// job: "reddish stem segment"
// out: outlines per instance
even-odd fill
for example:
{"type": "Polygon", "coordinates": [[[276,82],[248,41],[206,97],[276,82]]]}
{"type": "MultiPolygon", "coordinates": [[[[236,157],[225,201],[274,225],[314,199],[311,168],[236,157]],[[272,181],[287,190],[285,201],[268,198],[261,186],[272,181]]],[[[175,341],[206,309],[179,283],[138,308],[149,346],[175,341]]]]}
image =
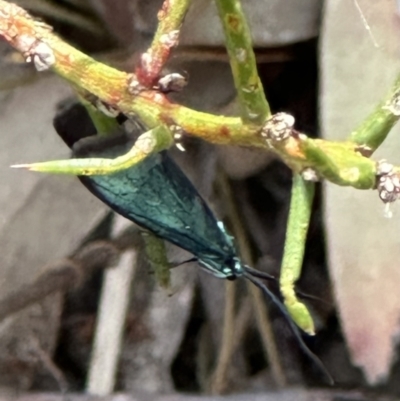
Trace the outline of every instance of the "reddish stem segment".
{"type": "Polygon", "coordinates": [[[151,47],[141,56],[140,63],[135,72],[139,83],[146,88],[151,88],[156,85],[162,70],[168,59],[172,50],[178,43],[180,28],[189,6],[190,0],[164,0],[162,7],[158,13],[159,24],[152,43],[151,47]]]}

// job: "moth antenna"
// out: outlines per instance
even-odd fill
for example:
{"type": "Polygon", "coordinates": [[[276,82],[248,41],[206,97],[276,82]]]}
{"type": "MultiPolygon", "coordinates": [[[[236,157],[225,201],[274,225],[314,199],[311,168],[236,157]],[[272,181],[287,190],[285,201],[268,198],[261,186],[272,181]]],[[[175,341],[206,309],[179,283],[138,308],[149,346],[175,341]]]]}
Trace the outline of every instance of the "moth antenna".
{"type": "Polygon", "coordinates": [[[198,258],[194,257],[192,258],[191,258],[187,260],[180,262],[171,263],[171,268],[175,268],[185,264],[193,262],[197,262],[198,260],[198,258]]]}
{"type": "Polygon", "coordinates": [[[296,290],[296,294],[300,297],[304,299],[309,299],[307,300],[316,301],[325,304],[325,305],[332,306],[332,303],[324,300],[324,299],[321,298],[301,291],[296,290]]]}
{"type": "Polygon", "coordinates": [[[282,302],[269,290],[267,286],[246,270],[244,276],[262,291],[265,295],[271,299],[273,303],[277,306],[285,318],[300,347],[303,351],[315,364],[326,377],[328,380],[330,385],[334,385],[334,381],[332,377],[325,367],[320,359],[308,348],[303,339],[298,328],[293,321],[282,302]]]}
{"type": "Polygon", "coordinates": [[[244,266],[244,271],[253,277],[255,277],[267,280],[276,282],[277,280],[277,278],[269,274],[250,267],[251,266],[245,265],[244,266]]]}

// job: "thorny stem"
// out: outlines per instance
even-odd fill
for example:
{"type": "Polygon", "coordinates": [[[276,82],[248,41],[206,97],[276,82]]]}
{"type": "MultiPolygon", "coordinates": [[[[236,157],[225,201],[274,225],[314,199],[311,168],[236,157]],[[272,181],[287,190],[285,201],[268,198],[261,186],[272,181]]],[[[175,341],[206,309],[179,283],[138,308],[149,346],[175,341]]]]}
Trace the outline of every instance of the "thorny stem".
{"type": "Polygon", "coordinates": [[[140,135],[130,150],[125,154],[112,159],[104,158],[91,158],[71,159],[16,165],[10,166],[14,168],[26,168],[32,171],[45,172],[74,175],[104,175],[116,173],[129,168],[143,160],[152,153],[156,153],[166,149],[171,146],[171,136],[168,129],[163,126],[159,126],[140,135]]]}
{"type": "Polygon", "coordinates": [[[141,56],[140,63],[136,70],[138,82],[147,88],[151,88],[156,83],[173,47],[177,45],[181,25],[190,4],[190,0],[164,0],[162,7],[158,13],[158,26],[150,48],[141,56]]]}
{"type": "Polygon", "coordinates": [[[314,191],[314,183],[305,181],[299,174],[294,174],[293,179],[289,216],[287,226],[283,257],[280,276],[280,286],[285,305],[292,318],[301,329],[310,334],[315,334],[313,320],[306,306],[297,298],[294,287],[295,283],[299,279],[301,272],[309,222],[311,214],[314,191]]]}
{"type": "Polygon", "coordinates": [[[216,2],[225,35],[225,40],[237,93],[240,102],[241,110],[241,115],[243,122],[247,123],[261,125],[271,114],[270,108],[265,96],[262,84],[258,75],[255,55],[253,50],[250,30],[245,17],[239,0],[216,0],[216,2]]]}
{"type": "Polygon", "coordinates": [[[345,186],[350,185],[359,189],[369,189],[374,188],[376,181],[376,162],[368,158],[361,155],[357,150],[357,146],[352,142],[335,142],[324,141],[319,139],[313,140],[306,138],[300,141],[301,149],[310,165],[323,177],[339,185],[345,186]]]}
{"type": "Polygon", "coordinates": [[[181,126],[184,131],[200,137],[210,142],[218,144],[234,144],[268,148],[264,141],[260,139],[257,127],[243,124],[240,118],[232,117],[217,116],[196,111],[170,102],[166,96],[154,90],[143,91],[137,95],[130,94],[128,90],[129,83],[135,75],[126,73],[96,61],[63,41],[51,32],[51,28],[43,23],[36,21],[26,12],[16,5],[0,0],[0,35],[23,54],[27,53],[26,41],[46,44],[53,54],[54,58],[51,68],[59,75],[74,85],[87,91],[109,106],[120,111],[128,116],[137,115],[145,125],[151,128],[164,123],[168,125],[173,124],[181,126]]]}
{"type": "MultiPolygon", "coordinates": [[[[264,139],[260,132],[261,126],[244,123],[241,118],[218,116],[200,112],[170,102],[166,96],[156,90],[146,90],[135,94],[129,91],[129,83],[137,79],[135,74],[127,74],[96,61],[68,45],[51,32],[51,28],[41,22],[36,21],[17,5],[0,0],[0,35],[29,59],[33,60],[40,69],[50,68],[76,86],[96,97],[108,106],[129,116],[137,116],[149,129],[161,125],[179,125],[184,131],[215,144],[226,144],[244,146],[251,146],[268,149],[275,152],[296,172],[300,172],[307,168],[314,169],[319,177],[327,179],[335,184],[352,186],[356,188],[365,189],[376,188],[376,163],[361,154],[355,142],[331,142],[319,139],[314,140],[293,131],[293,135],[278,143],[272,143],[264,139]],[[330,162],[329,166],[324,165],[326,160],[330,162]]],[[[356,139],[365,136],[366,131],[358,130],[361,134],[353,135],[357,143],[372,143],[374,147],[380,141],[356,139]]],[[[382,120],[388,119],[387,130],[395,119],[388,114],[382,120]]],[[[229,10],[228,0],[219,0],[224,10],[229,10]]],[[[397,116],[397,107],[387,107],[388,111],[397,116]]],[[[375,129],[371,118],[370,125],[375,129]]],[[[233,14],[237,16],[237,7],[233,14]]],[[[399,87],[396,81],[395,88],[399,87]]]]}
{"type": "Polygon", "coordinates": [[[398,76],[387,98],[377,106],[375,110],[369,115],[357,129],[351,133],[349,140],[354,142],[360,146],[360,150],[365,156],[369,156],[383,143],[390,131],[397,122],[400,117],[400,76],[398,76]]]}

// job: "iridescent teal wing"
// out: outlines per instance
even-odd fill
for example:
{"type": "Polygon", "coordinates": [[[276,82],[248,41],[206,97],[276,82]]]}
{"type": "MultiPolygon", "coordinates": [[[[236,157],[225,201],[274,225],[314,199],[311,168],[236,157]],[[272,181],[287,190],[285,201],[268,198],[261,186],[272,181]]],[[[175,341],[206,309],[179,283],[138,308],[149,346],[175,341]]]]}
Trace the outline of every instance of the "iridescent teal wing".
{"type": "MultiPolygon", "coordinates": [[[[82,183],[94,194],[118,213],[151,231],[158,236],[179,246],[202,258],[213,257],[221,260],[222,265],[229,254],[233,256],[235,252],[226,235],[220,228],[216,219],[209,208],[187,177],[175,163],[166,153],[162,153],[151,155],[138,164],[126,170],[111,175],[79,177],[82,183]]],[[[111,152],[114,156],[121,153],[107,146],[107,151],[86,153],[84,157],[103,156],[109,157],[111,152]]],[[[83,156],[81,147],[78,156],[83,156]]],[[[108,141],[103,141],[103,145],[108,141]]]]}
{"type": "MultiPolygon", "coordinates": [[[[212,259],[216,264],[224,264],[235,256],[235,250],[230,239],[221,228],[207,205],[187,177],[169,156],[164,151],[163,153],[151,155],[140,163],[126,170],[110,175],[78,177],[82,183],[97,197],[118,213],[151,231],[158,236],[187,250],[202,260],[212,259]]],[[[55,118],[54,125],[59,135],[74,152],[74,157],[115,157],[124,153],[132,146],[134,139],[124,132],[105,138],[95,137],[96,131],[84,108],[76,103],[64,105],[55,118]]]]}

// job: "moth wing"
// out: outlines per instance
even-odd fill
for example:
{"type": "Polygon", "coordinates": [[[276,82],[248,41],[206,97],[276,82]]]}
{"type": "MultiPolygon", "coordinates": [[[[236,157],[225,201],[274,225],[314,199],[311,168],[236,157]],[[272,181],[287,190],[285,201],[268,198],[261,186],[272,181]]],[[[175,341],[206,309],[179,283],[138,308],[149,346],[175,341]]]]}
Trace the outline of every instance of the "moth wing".
{"type": "Polygon", "coordinates": [[[223,258],[231,250],[231,246],[221,230],[215,217],[190,181],[166,153],[150,156],[140,163],[128,169],[112,175],[80,177],[81,181],[98,197],[118,213],[155,233],[157,235],[189,251],[195,255],[205,255],[209,254],[223,258]]]}

